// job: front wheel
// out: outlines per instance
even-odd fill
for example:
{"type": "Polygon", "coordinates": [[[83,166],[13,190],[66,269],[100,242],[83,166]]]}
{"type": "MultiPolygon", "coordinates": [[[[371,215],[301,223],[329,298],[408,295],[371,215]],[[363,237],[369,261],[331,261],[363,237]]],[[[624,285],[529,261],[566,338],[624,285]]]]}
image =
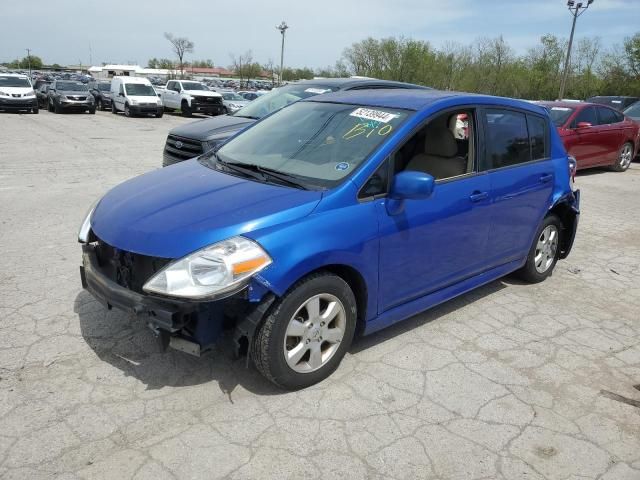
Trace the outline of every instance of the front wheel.
{"type": "Polygon", "coordinates": [[[34,114],[38,114],[39,112],[39,107],[36,107],[32,109],[32,113],[34,114]]]}
{"type": "Polygon", "coordinates": [[[562,225],[560,220],[556,215],[552,214],[546,217],[537,232],[536,239],[529,252],[525,265],[518,271],[518,275],[524,280],[530,283],[538,283],[544,281],[547,277],[551,276],[558,259],[560,240],[562,225]]]}
{"type": "Polygon", "coordinates": [[[128,104],[125,104],[124,109],[124,113],[126,117],[132,117],[132,113],[128,104]]]}
{"type": "Polygon", "coordinates": [[[629,167],[633,159],[633,145],[628,142],[621,147],[618,158],[615,164],[611,167],[614,171],[618,172],[622,172],[626,171],[629,167]]]}
{"type": "Polygon", "coordinates": [[[189,106],[187,102],[183,102],[181,106],[181,111],[183,116],[186,117],[191,117],[192,115],[192,110],[190,106],[189,106]]]}
{"type": "Polygon", "coordinates": [[[356,324],[356,303],[354,295],[348,284],[341,278],[333,274],[326,272],[314,274],[300,281],[273,305],[269,313],[255,335],[252,351],[253,361],[259,371],[274,384],[287,389],[300,389],[314,384],[326,378],[337,368],[352,342],[356,324]]]}

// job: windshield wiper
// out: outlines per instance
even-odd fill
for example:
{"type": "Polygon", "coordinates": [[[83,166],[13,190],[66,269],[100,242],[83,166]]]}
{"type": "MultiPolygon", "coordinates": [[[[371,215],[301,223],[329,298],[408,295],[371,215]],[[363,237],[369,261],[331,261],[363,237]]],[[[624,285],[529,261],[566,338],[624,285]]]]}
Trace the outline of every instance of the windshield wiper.
{"type": "Polygon", "coordinates": [[[260,119],[259,117],[243,115],[232,115],[239,118],[245,118],[254,120],[258,120],[260,119]]]}
{"type": "Polygon", "coordinates": [[[226,166],[239,171],[261,174],[263,180],[267,180],[267,177],[274,179],[281,183],[301,189],[308,190],[309,186],[300,180],[299,180],[297,176],[269,168],[254,164],[248,164],[237,162],[230,162],[224,161],[218,158],[218,162],[219,162],[226,166]]]}

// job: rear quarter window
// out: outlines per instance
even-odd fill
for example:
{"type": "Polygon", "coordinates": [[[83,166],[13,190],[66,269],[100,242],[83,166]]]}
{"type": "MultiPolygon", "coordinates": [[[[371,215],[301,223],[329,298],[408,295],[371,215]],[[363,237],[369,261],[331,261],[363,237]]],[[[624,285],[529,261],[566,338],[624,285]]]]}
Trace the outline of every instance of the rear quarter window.
{"type": "Polygon", "coordinates": [[[493,109],[488,109],[484,111],[485,120],[485,169],[495,169],[524,163],[531,160],[530,144],[526,117],[524,113],[509,110],[493,109]]]}

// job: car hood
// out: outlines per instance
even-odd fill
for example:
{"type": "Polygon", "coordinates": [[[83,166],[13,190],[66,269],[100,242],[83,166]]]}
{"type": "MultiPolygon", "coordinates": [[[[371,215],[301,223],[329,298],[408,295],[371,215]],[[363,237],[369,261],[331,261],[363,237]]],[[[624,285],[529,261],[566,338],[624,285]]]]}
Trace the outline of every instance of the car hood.
{"type": "Polygon", "coordinates": [[[301,218],[311,213],[322,197],[322,193],[256,182],[222,173],[202,165],[196,160],[189,160],[167,168],[163,168],[135,178],[113,188],[98,203],[91,220],[92,229],[96,236],[110,245],[122,250],[150,256],[169,258],[179,258],[206,246],[233,236],[244,234],[301,218]]]}
{"type": "Polygon", "coordinates": [[[159,97],[150,95],[138,96],[129,95],[128,94],[127,99],[136,101],[139,103],[145,103],[160,104],[161,101],[160,101],[159,97]]]}
{"type": "Polygon", "coordinates": [[[90,95],[88,91],[83,91],[65,90],[57,90],[56,94],[57,93],[64,95],[84,96],[90,95]]]}
{"type": "Polygon", "coordinates": [[[177,136],[202,141],[226,138],[234,134],[240,130],[255,122],[255,120],[239,117],[226,115],[222,115],[210,119],[206,119],[179,126],[171,130],[170,133],[177,136]]]}
{"type": "Polygon", "coordinates": [[[183,92],[190,95],[197,96],[217,97],[221,97],[220,93],[204,90],[184,90],[183,92]]]}
{"type": "Polygon", "coordinates": [[[2,87],[2,91],[12,95],[15,94],[19,94],[23,96],[35,95],[34,89],[30,87],[2,87]]]}

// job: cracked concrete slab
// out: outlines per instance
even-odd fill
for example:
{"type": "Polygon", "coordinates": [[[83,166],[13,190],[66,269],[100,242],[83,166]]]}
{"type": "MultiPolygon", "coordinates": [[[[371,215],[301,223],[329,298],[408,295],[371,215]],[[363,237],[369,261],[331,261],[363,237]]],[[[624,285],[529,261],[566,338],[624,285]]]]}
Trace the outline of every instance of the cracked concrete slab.
{"type": "Polygon", "coordinates": [[[107,311],[80,287],[78,272],[81,252],[75,240],[78,225],[91,202],[122,181],[159,167],[167,130],[186,121],[170,114],[161,119],[128,119],[101,111],[94,115],[56,115],[44,111],[39,115],[0,115],[0,319],[0,479],[90,479],[305,478],[402,479],[582,479],[623,480],[640,478],[640,409],[617,398],[640,399],[640,308],[640,162],[622,174],[600,170],[581,173],[576,180],[583,193],[583,213],[573,253],[545,283],[531,286],[506,277],[370,337],[357,340],[335,374],[325,382],[300,392],[279,392],[224,344],[212,355],[198,359],[177,352],[159,353],[152,335],[142,322],[116,311],[107,311]]]}

